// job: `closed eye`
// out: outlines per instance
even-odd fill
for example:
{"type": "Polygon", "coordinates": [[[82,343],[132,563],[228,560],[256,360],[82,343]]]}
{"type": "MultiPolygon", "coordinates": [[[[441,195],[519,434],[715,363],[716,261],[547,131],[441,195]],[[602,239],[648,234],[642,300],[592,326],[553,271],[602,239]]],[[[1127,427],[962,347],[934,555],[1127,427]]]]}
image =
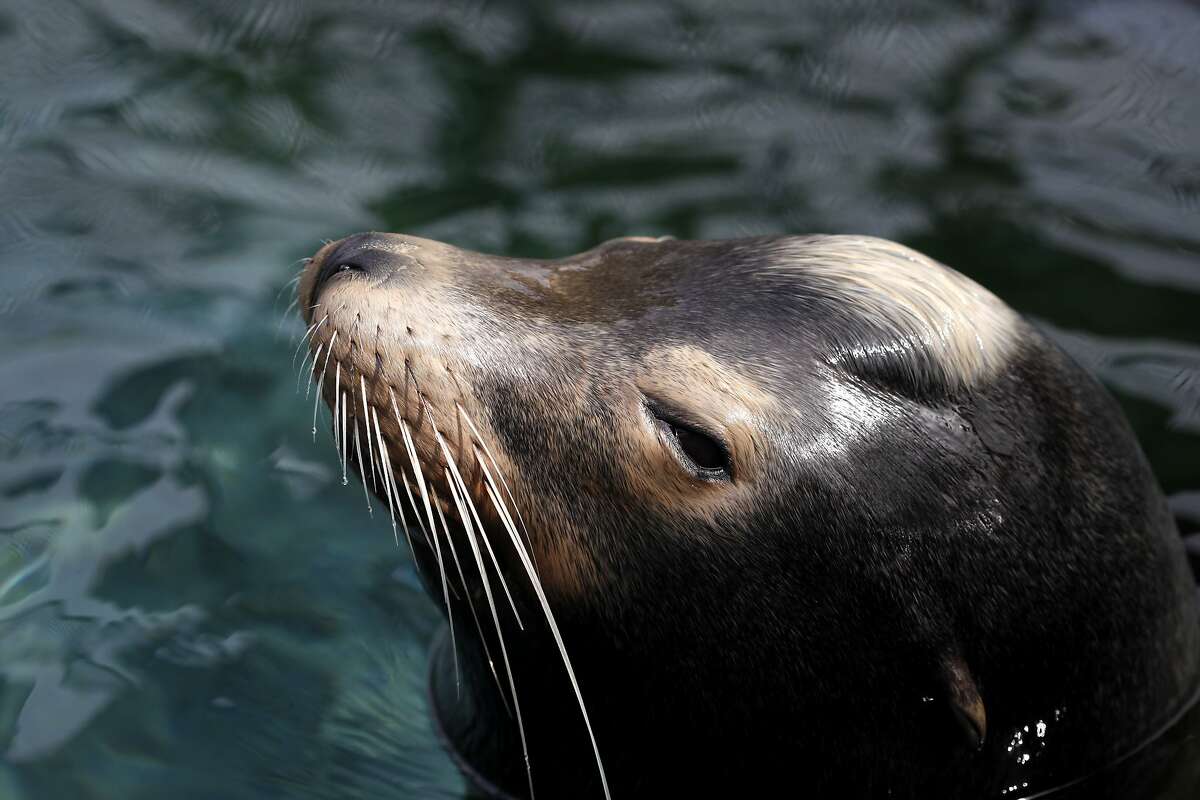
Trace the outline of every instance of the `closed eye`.
{"type": "Polygon", "coordinates": [[[728,447],[714,435],[683,419],[682,415],[666,409],[654,401],[648,401],[647,408],[667,441],[681,461],[698,477],[710,480],[731,480],[733,473],[728,447]]]}

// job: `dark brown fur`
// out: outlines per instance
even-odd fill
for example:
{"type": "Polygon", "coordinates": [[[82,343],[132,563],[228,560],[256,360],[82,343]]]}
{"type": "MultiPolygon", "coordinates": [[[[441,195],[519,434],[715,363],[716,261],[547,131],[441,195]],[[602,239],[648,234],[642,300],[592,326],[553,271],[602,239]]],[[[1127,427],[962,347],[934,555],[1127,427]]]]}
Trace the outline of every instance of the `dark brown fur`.
{"type": "MultiPolygon", "coordinates": [[[[461,402],[483,430],[513,489],[592,717],[614,797],[758,796],[782,784],[788,796],[981,798],[1018,785],[1025,794],[1086,774],[1135,747],[1181,707],[1196,685],[1198,629],[1192,582],[1164,500],[1120,412],[1102,387],[1017,316],[1001,366],[958,383],[936,357],[797,270],[770,272],[781,240],[616,242],[561,261],[524,261],[477,254],[410,237],[369,233],[322,248],[300,284],[309,322],[333,315],[312,346],[341,331],[334,356],[355,388],[361,374],[381,412],[390,385],[406,420],[423,436],[422,463],[434,473],[441,459],[420,416],[421,402],[469,455],[454,405],[461,402]],[[725,427],[734,446],[732,482],[699,482],[680,469],[646,423],[646,393],[665,383],[671,402],[725,427]]],[[[527,631],[500,608],[529,739],[534,786],[544,798],[599,796],[586,730],[536,606],[511,553],[502,555],[527,631]]],[[[466,682],[459,702],[444,660],[434,682],[439,718],[459,755],[511,795],[528,791],[516,731],[483,659],[466,598],[484,615],[478,574],[470,570],[468,591],[451,600],[466,682]]],[[[431,550],[417,540],[417,554],[433,597],[443,596],[431,550]]],[[[405,464],[394,424],[384,423],[394,470],[405,464]]],[[[492,516],[488,533],[500,551],[511,550],[492,516]]]]}

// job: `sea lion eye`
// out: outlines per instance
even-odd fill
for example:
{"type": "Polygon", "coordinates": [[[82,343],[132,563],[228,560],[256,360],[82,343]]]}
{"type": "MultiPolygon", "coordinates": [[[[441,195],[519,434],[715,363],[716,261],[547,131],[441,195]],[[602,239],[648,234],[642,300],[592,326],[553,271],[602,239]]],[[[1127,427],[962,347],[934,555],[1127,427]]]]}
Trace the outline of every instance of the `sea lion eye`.
{"type": "Polygon", "coordinates": [[[694,425],[683,421],[679,415],[665,410],[656,404],[650,404],[649,411],[667,438],[675,447],[679,455],[694,468],[695,472],[701,477],[712,479],[729,479],[732,475],[731,461],[726,446],[713,436],[694,425]]]}
{"type": "Polygon", "coordinates": [[[352,272],[350,271],[359,272],[365,272],[364,268],[358,265],[348,262],[344,262],[337,265],[334,270],[335,273],[352,272]]]}
{"type": "Polygon", "coordinates": [[[676,438],[685,454],[698,466],[704,469],[714,469],[725,470],[725,459],[724,454],[719,445],[709,437],[697,431],[688,428],[677,426],[671,426],[671,432],[676,438]]]}

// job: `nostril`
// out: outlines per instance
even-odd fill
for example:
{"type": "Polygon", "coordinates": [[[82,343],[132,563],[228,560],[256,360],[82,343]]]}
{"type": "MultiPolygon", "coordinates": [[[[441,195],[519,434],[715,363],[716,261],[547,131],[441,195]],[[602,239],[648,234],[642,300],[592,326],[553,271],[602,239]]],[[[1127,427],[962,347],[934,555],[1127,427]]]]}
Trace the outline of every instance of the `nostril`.
{"type": "Polygon", "coordinates": [[[416,261],[410,252],[415,247],[397,236],[377,233],[365,233],[348,236],[328,247],[321,255],[321,261],[313,287],[313,294],[316,298],[324,289],[346,280],[348,287],[362,278],[370,279],[357,288],[377,288],[397,280],[396,285],[411,278],[416,261]]]}
{"type": "Polygon", "coordinates": [[[362,267],[346,261],[335,261],[330,259],[321,268],[314,286],[314,297],[318,296],[321,292],[335,276],[345,273],[364,273],[365,271],[362,267]]]}
{"type": "Polygon", "coordinates": [[[362,234],[357,234],[345,238],[335,245],[326,255],[314,286],[314,296],[318,295],[332,277],[345,273],[355,273],[368,274],[370,270],[370,254],[365,247],[371,236],[362,234]]]}

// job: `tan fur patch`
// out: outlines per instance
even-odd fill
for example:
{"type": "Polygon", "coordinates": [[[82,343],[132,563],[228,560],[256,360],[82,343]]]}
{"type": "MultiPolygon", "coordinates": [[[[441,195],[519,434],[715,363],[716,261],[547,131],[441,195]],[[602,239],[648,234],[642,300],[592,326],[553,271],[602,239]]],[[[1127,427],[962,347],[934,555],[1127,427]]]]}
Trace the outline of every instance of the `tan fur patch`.
{"type": "Polygon", "coordinates": [[[843,298],[849,309],[894,326],[901,339],[920,343],[934,359],[950,382],[967,387],[996,373],[1005,364],[1016,340],[1017,315],[993,294],[961,274],[909,248],[887,240],[865,236],[824,236],[789,240],[781,243],[778,260],[770,269],[801,271],[809,280],[816,280],[831,296],[843,298]]]}
{"type": "Polygon", "coordinates": [[[701,482],[686,472],[649,420],[640,421],[640,428],[631,432],[630,450],[636,455],[629,465],[630,484],[637,493],[672,511],[695,514],[712,520],[718,512],[752,502],[757,493],[754,482],[766,448],[759,419],[774,403],[773,398],[750,380],[717,360],[704,350],[692,346],[657,347],[644,356],[645,374],[638,379],[638,387],[648,397],[686,410],[706,427],[722,433],[730,448],[734,473],[733,483],[701,482]]]}

